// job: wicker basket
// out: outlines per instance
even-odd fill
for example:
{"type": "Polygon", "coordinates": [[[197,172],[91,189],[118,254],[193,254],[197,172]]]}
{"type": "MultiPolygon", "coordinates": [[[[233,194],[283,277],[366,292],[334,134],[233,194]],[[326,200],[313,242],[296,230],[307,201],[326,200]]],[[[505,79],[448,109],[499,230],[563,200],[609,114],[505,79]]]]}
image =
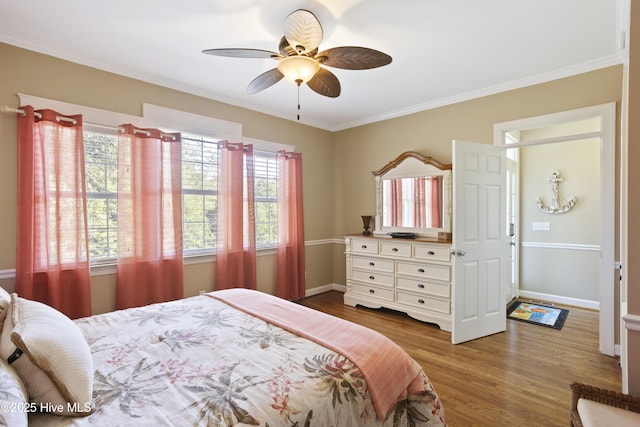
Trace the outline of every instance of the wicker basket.
{"type": "Polygon", "coordinates": [[[640,413],[640,397],[638,397],[622,393],[603,389],[580,383],[575,382],[570,385],[571,391],[570,413],[571,425],[575,427],[582,427],[582,423],[579,415],[577,411],[577,403],[580,398],[586,399],[638,413],[640,413]]]}

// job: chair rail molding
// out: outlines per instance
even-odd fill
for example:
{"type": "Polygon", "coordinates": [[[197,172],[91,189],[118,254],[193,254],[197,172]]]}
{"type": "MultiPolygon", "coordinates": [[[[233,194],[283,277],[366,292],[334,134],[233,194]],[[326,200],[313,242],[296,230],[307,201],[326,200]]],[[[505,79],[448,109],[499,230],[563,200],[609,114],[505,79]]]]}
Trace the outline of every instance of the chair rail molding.
{"type": "Polygon", "coordinates": [[[630,330],[636,331],[640,331],[640,315],[630,314],[626,314],[622,316],[622,317],[625,329],[630,330]]]}

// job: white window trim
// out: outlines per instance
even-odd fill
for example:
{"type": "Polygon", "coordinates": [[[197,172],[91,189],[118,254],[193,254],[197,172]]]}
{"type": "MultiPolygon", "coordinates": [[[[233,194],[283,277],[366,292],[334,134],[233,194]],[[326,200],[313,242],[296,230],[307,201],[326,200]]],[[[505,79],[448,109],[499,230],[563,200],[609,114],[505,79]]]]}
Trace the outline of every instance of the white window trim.
{"type": "Polygon", "coordinates": [[[143,103],[143,117],[152,127],[156,127],[168,132],[175,132],[190,133],[215,139],[227,139],[234,140],[242,137],[242,125],[238,123],[222,120],[159,106],[151,104],[143,103]]]}
{"type": "Polygon", "coordinates": [[[238,142],[238,140],[246,144],[254,144],[254,150],[258,150],[274,152],[283,150],[290,151],[295,151],[295,146],[253,138],[242,136],[242,125],[238,123],[222,120],[150,104],[143,103],[143,113],[144,119],[152,123],[152,126],[160,128],[165,131],[180,131],[184,133],[191,133],[216,139],[227,139],[231,142],[238,142]]]}
{"type": "MultiPolygon", "coordinates": [[[[91,276],[112,275],[117,273],[117,263],[105,263],[103,264],[95,264],[90,266],[91,276]]],[[[186,265],[199,264],[215,262],[216,258],[215,254],[199,254],[197,255],[192,255],[183,257],[183,264],[186,265]]],[[[258,249],[256,254],[258,257],[276,255],[277,253],[277,248],[264,248],[262,249],[258,249]]],[[[15,278],[15,270],[11,270],[12,274],[11,278],[15,278]]],[[[0,280],[3,279],[2,272],[0,270],[0,280]]]]}
{"type": "Polygon", "coordinates": [[[295,151],[295,146],[243,136],[242,131],[242,124],[164,107],[143,103],[143,116],[138,116],[120,113],[26,94],[18,93],[21,105],[31,105],[38,109],[52,109],[62,114],[82,114],[84,123],[115,127],[125,123],[131,123],[139,127],[158,127],[165,131],[180,131],[220,139],[227,139],[233,142],[240,140],[245,143],[254,144],[254,149],[274,152],[283,150],[288,151],[295,151]]]}

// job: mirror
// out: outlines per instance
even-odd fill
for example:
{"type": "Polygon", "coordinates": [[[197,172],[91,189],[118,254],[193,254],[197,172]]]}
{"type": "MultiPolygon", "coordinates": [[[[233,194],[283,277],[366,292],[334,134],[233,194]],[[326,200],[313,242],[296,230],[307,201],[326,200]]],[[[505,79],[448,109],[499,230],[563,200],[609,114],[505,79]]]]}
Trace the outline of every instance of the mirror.
{"type": "Polygon", "coordinates": [[[382,227],[437,228],[442,228],[443,215],[442,211],[443,177],[438,175],[406,178],[384,179],[382,193],[383,197],[382,206],[382,227]]]}
{"type": "Polygon", "coordinates": [[[379,170],[373,172],[376,180],[376,214],[374,235],[387,235],[391,233],[412,233],[417,236],[430,237],[438,237],[439,232],[450,232],[451,213],[450,206],[450,179],[451,165],[441,164],[430,157],[426,157],[416,152],[405,152],[379,170]]]}

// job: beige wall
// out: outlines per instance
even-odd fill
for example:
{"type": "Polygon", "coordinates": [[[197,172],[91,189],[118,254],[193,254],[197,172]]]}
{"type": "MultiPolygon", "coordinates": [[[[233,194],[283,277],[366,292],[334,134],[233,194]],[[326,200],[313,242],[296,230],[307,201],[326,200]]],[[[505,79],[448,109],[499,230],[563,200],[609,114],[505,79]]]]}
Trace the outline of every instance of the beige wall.
{"type": "MultiPolygon", "coordinates": [[[[21,93],[133,115],[142,116],[142,103],[148,103],[243,124],[244,136],[296,146],[297,151],[303,153],[303,168],[305,235],[307,241],[325,241],[324,244],[308,246],[307,251],[307,289],[332,283],[333,245],[330,240],[334,235],[333,185],[334,167],[333,136],[330,132],[188,94],[90,68],[0,43],[0,104],[17,108],[19,101],[17,93],[21,93]]],[[[0,235],[4,237],[0,243],[0,270],[5,278],[15,266],[15,255],[17,191],[16,117],[12,114],[0,114],[0,138],[3,153],[0,157],[0,235]]],[[[185,265],[185,295],[195,295],[201,290],[213,290],[214,264],[190,264],[185,265]]],[[[92,276],[92,305],[94,313],[108,311],[114,308],[115,279],[113,275],[92,276]]],[[[257,264],[260,290],[271,292],[275,289],[275,255],[259,256],[257,264]]],[[[0,284],[10,290],[14,289],[13,278],[0,279],[0,284]]]]}
{"type": "Polygon", "coordinates": [[[442,107],[339,132],[335,134],[336,192],[335,226],[337,235],[358,232],[361,228],[360,215],[375,212],[374,180],[371,171],[376,170],[405,151],[414,150],[445,163],[451,163],[451,140],[458,139],[489,144],[493,144],[493,124],[613,102],[620,103],[622,87],[622,66],[616,66],[576,76],[442,107]]]}
{"type": "MultiPolygon", "coordinates": [[[[589,249],[600,246],[600,139],[589,139],[520,148],[520,239],[522,243],[520,254],[520,290],[544,295],[528,295],[543,299],[545,294],[594,302],[600,301],[599,270],[600,251],[589,249]],[[545,206],[550,206],[552,195],[551,185],[548,181],[554,171],[558,171],[563,180],[559,186],[560,206],[573,196],[578,200],[572,211],[562,214],[552,215],[542,212],[535,203],[539,196],[545,206]],[[533,230],[533,222],[549,223],[550,231],[533,230]]],[[[601,130],[600,119],[588,121],[582,121],[562,126],[552,126],[520,132],[520,142],[592,132],[601,130]]]]}
{"type": "Polygon", "coordinates": [[[523,148],[520,150],[521,227],[521,240],[548,243],[571,243],[585,245],[599,245],[600,235],[600,140],[590,139],[523,148]],[[538,196],[546,207],[551,205],[552,193],[551,183],[548,181],[554,171],[558,171],[563,180],[559,185],[560,200],[558,204],[563,205],[570,197],[575,197],[577,201],[573,209],[568,213],[552,215],[543,212],[535,205],[538,196]],[[549,232],[532,230],[532,222],[549,222],[551,227],[549,232]]]}

